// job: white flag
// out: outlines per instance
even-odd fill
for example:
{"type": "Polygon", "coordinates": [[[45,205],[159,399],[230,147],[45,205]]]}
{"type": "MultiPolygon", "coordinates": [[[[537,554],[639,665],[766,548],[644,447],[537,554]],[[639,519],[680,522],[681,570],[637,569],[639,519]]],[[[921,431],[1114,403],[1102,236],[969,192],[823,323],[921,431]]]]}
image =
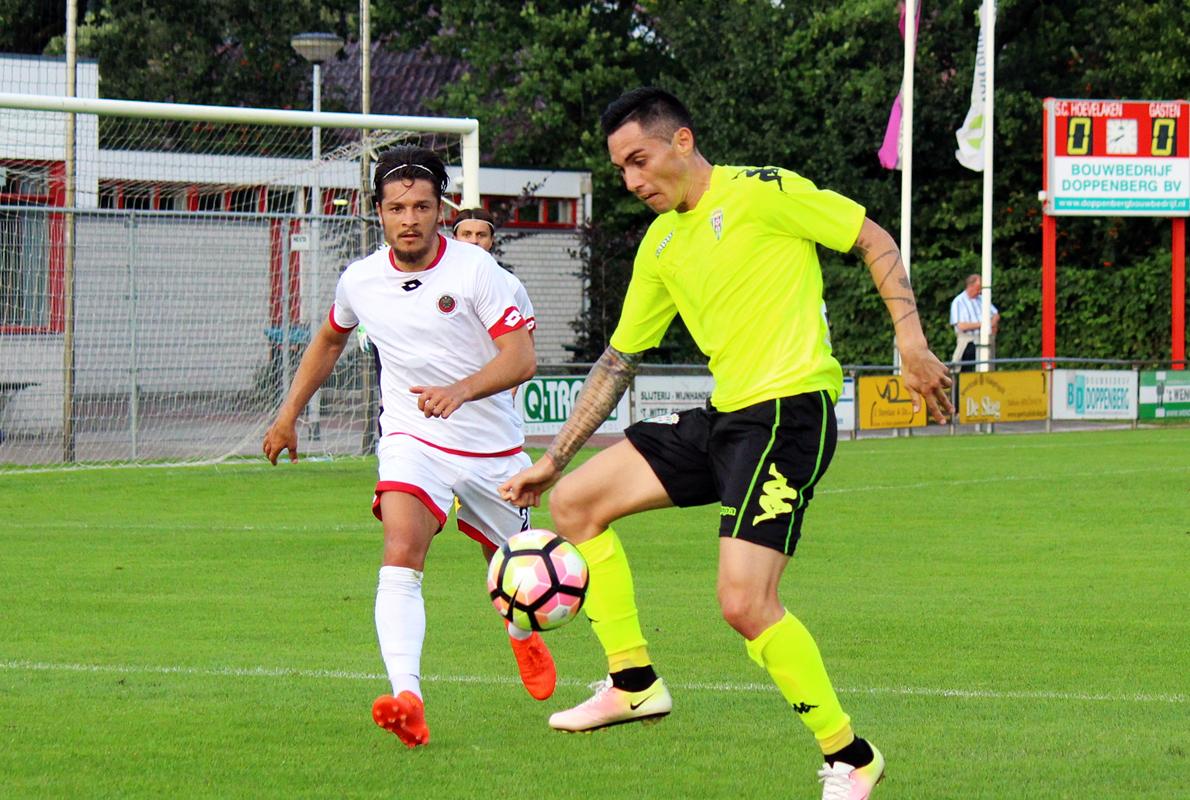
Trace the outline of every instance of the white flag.
{"type": "Polygon", "coordinates": [[[976,171],[982,171],[984,167],[984,146],[985,132],[984,107],[987,84],[986,55],[984,46],[983,25],[987,24],[989,5],[994,0],[984,0],[979,9],[980,28],[977,47],[970,107],[962,126],[956,133],[958,148],[955,154],[958,161],[967,168],[976,171]]]}

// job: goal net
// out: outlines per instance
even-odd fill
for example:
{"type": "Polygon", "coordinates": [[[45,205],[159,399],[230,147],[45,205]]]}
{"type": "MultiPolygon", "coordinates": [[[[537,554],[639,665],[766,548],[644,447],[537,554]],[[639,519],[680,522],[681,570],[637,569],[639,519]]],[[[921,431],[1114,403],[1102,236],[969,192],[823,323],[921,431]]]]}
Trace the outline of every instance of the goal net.
{"type": "MultiPolygon", "coordinates": [[[[341,270],[383,243],[372,207],[369,165],[381,151],[400,143],[429,147],[441,153],[462,203],[478,205],[478,135],[475,121],[229,108],[0,94],[0,469],[127,462],[203,463],[259,454],[260,443],[313,332],[326,317],[341,270]],[[67,126],[74,117],[74,148],[70,148],[67,126]]],[[[302,415],[298,433],[304,454],[357,455],[371,450],[376,410],[372,357],[353,345],[302,415]]]]}

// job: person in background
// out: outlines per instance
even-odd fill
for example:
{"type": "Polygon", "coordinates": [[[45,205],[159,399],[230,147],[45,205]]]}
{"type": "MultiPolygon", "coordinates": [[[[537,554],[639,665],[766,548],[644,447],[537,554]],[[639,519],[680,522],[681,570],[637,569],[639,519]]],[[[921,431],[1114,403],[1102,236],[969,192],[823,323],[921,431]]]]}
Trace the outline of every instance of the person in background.
{"type": "MultiPolygon", "coordinates": [[[[971,274],[966,279],[965,289],[956,296],[951,302],[949,321],[956,334],[956,343],[951,362],[976,361],[980,334],[982,306],[980,293],[982,289],[981,276],[977,274],[971,274]]],[[[994,358],[994,339],[998,331],[1000,315],[994,303],[991,307],[991,329],[990,350],[987,357],[994,358]]],[[[957,371],[974,371],[974,364],[968,364],[957,367],[957,371]]]]}

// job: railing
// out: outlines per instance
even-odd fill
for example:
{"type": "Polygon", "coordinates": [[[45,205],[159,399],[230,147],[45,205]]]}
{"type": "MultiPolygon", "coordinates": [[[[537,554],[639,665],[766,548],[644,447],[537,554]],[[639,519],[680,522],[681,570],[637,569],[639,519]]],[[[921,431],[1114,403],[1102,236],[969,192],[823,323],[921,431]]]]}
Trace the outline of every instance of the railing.
{"type": "MultiPolygon", "coordinates": [[[[925,433],[994,432],[1000,425],[1009,430],[1046,430],[1125,424],[1133,428],[1146,419],[1183,418],[1190,424],[1190,375],[1182,361],[1067,356],[1051,358],[1005,358],[948,362],[954,386],[953,401],[956,409],[945,427],[926,420],[924,410],[910,414],[912,403],[892,364],[844,364],[845,386],[835,410],[841,432],[853,439],[865,435],[913,435],[915,431],[925,433]]],[[[706,366],[695,364],[642,364],[630,388],[627,418],[600,429],[609,434],[637,420],[694,406],[711,393],[713,382],[706,366]],[[650,379],[650,391],[637,392],[640,378],[650,379]]],[[[572,381],[588,374],[591,363],[540,364],[537,380],[565,377],[572,381]]],[[[560,426],[565,417],[552,418],[541,408],[526,406],[523,414],[533,433],[544,434],[560,426]]]]}

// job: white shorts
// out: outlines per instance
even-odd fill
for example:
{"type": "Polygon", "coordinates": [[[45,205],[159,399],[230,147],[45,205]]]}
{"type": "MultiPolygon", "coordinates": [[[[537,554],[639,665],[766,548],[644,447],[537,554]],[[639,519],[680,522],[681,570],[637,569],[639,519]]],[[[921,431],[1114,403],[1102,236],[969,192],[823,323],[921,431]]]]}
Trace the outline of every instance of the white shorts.
{"type": "Polygon", "coordinates": [[[379,475],[372,506],[374,515],[381,520],[380,497],[384,492],[395,491],[407,493],[419,499],[438,521],[440,531],[456,498],[458,502],[456,517],[460,531],[482,544],[497,548],[514,534],[530,527],[529,508],[520,509],[500,497],[498,489],[503,482],[533,462],[524,452],[494,456],[466,456],[447,452],[407,435],[397,434],[383,437],[378,444],[379,475]]]}

